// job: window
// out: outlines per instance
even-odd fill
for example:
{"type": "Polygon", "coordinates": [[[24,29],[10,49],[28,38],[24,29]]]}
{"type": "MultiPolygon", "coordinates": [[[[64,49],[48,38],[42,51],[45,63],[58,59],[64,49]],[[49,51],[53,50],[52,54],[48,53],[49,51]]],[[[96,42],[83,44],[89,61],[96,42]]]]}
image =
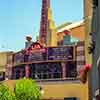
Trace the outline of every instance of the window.
{"type": "Polygon", "coordinates": [[[23,66],[17,66],[13,68],[12,71],[12,79],[17,79],[25,77],[25,67],[23,66]]]}
{"type": "Polygon", "coordinates": [[[67,97],[69,98],[64,98],[64,100],[79,100],[77,98],[73,97],[67,97]]]}
{"type": "Polygon", "coordinates": [[[35,79],[33,78],[38,79],[48,79],[57,78],[61,78],[62,74],[61,76],[62,72],[62,71],[60,63],[43,63],[41,64],[32,64],[30,68],[32,69],[30,69],[31,73],[30,71],[31,75],[31,78],[35,79]]]}
{"type": "MultiPolygon", "coordinates": [[[[33,79],[59,79],[63,78],[63,74],[66,74],[66,79],[67,77],[70,78],[75,78],[77,76],[76,63],[74,62],[69,61],[68,63],[67,61],[65,68],[66,66],[65,71],[62,70],[62,66],[61,62],[56,62],[48,63],[50,62],[46,63],[48,62],[44,63],[36,63],[30,64],[28,65],[29,69],[29,77],[33,79]]],[[[25,69],[25,65],[21,65],[19,66],[13,67],[12,72],[12,79],[17,79],[22,78],[26,76],[25,73],[26,75],[25,69]]]]}
{"type": "Polygon", "coordinates": [[[77,75],[77,71],[76,62],[71,62],[71,61],[67,63],[66,66],[66,77],[76,77],[77,75]]]}

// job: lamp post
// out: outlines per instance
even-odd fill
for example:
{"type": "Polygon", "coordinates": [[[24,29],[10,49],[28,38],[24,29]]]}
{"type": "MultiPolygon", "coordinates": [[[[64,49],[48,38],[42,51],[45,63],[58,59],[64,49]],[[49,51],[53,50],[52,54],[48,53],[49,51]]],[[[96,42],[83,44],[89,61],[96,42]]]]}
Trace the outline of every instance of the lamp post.
{"type": "Polygon", "coordinates": [[[40,91],[41,95],[44,95],[44,91],[42,87],[40,85],[40,91]]]}

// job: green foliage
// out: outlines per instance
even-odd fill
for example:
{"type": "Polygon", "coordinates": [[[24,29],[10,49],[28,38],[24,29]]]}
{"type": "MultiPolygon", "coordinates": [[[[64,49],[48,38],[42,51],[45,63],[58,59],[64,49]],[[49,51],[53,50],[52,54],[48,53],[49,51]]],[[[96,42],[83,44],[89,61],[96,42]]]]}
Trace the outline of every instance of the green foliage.
{"type": "Polygon", "coordinates": [[[16,100],[15,97],[14,93],[11,91],[10,91],[8,87],[2,84],[0,84],[0,100],[16,100]]]}
{"type": "Polygon", "coordinates": [[[30,79],[21,79],[17,81],[16,80],[15,88],[14,86],[14,91],[11,91],[7,86],[2,83],[0,83],[0,100],[39,100],[40,98],[40,93],[41,95],[40,90],[40,88],[36,85],[35,81],[34,81],[30,79]]]}
{"type": "Polygon", "coordinates": [[[40,98],[40,90],[38,86],[36,85],[35,81],[34,81],[30,79],[21,79],[17,81],[15,85],[14,92],[17,100],[39,100],[40,98]]]}

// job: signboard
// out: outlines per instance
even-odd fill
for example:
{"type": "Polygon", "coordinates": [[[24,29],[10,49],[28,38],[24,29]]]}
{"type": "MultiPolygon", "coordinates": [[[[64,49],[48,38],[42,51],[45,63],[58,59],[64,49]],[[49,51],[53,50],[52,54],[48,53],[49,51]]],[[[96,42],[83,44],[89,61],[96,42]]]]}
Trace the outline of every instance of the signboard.
{"type": "Polygon", "coordinates": [[[48,48],[48,60],[72,60],[73,58],[73,47],[71,46],[67,46],[69,47],[52,47],[48,48]]]}
{"type": "Polygon", "coordinates": [[[33,54],[29,55],[28,60],[29,62],[36,61],[45,61],[47,58],[47,53],[45,49],[41,49],[38,51],[33,52],[31,53],[33,54]]]}
{"type": "Polygon", "coordinates": [[[18,64],[20,63],[27,62],[41,61],[45,61],[43,62],[47,61],[60,60],[60,61],[65,60],[73,60],[73,50],[74,50],[73,46],[64,46],[62,47],[51,47],[39,49],[34,49],[31,53],[27,54],[27,55],[20,52],[15,54],[14,58],[14,62],[18,64]]]}

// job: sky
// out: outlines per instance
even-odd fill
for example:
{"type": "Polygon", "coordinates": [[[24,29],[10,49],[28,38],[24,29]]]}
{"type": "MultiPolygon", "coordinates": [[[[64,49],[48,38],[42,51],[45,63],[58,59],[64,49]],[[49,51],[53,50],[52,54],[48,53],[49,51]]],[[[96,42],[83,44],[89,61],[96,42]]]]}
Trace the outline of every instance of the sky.
{"type": "MultiPolygon", "coordinates": [[[[33,41],[35,41],[36,37],[39,33],[40,26],[41,10],[42,0],[0,0],[0,51],[18,51],[24,48],[25,42],[25,36],[27,35],[31,35],[33,37],[33,41]]],[[[51,2],[52,16],[56,26],[60,25],[67,22],[72,22],[81,21],[79,20],[83,19],[83,0],[51,0],[51,2]]]]}

